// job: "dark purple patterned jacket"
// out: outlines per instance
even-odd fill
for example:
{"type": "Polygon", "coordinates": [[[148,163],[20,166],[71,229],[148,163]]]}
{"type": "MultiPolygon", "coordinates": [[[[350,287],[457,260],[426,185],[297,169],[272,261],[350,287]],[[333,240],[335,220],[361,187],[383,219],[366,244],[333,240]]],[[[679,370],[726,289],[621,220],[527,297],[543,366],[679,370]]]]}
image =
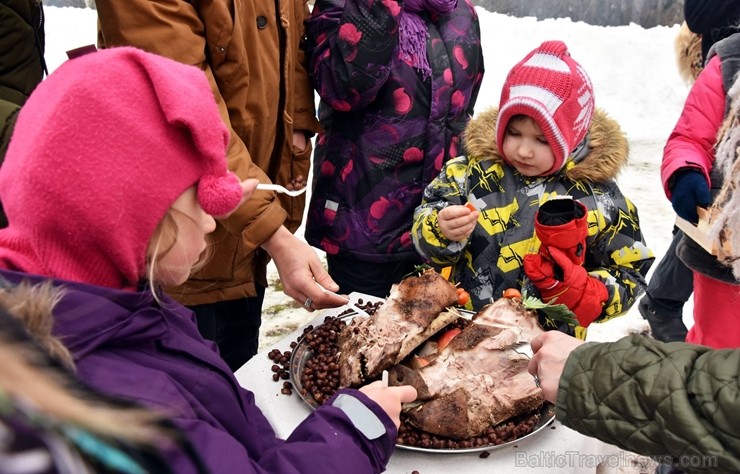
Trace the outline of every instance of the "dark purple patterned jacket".
{"type": "MultiPolygon", "coordinates": [[[[370,441],[344,412],[328,401],[298,425],[287,440],[278,439],[268,421],[255,403],[254,394],[241,387],[211,341],[204,341],[198,332],[193,313],[165,295],[159,304],[149,291],[126,291],[4,270],[0,262],[0,278],[15,286],[24,280],[33,285],[48,282],[63,289],[63,296],[54,308],[54,334],[64,342],[75,359],[78,378],[100,392],[133,401],[166,414],[192,445],[211,473],[247,474],[379,473],[383,471],[394,449],[397,431],[391,420],[376,403],[357,390],[344,388],[341,392],[359,399],[383,424],[387,433],[370,441]]],[[[169,468],[179,474],[196,473],[191,454],[181,449],[172,449],[162,453],[169,468]]]]}
{"type": "Polygon", "coordinates": [[[427,184],[436,176],[445,162],[461,154],[461,135],[473,111],[484,70],[477,14],[468,0],[460,0],[456,9],[447,16],[422,15],[428,27],[427,54],[432,71],[431,79],[424,79],[419,71],[399,57],[398,29],[401,4],[393,0],[317,0],[307,25],[309,70],[321,100],[319,118],[324,130],[318,137],[314,157],[314,179],[305,235],[310,244],[332,254],[339,254],[366,261],[382,262],[419,259],[410,237],[413,213],[427,184]]]}

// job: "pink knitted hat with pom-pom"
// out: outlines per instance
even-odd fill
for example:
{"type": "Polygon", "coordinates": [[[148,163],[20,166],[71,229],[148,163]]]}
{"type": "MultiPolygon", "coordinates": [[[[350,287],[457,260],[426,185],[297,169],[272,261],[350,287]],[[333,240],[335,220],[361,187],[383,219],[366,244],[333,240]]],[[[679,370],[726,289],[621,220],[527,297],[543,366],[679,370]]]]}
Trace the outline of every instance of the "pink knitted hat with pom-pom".
{"type": "Polygon", "coordinates": [[[155,229],[175,200],[188,188],[197,184],[198,202],[207,213],[218,216],[227,214],[239,204],[242,194],[239,178],[228,170],[225,157],[230,134],[221,119],[209,84],[202,70],[133,48],[123,47],[92,53],[66,62],[38,86],[21,110],[0,174],[0,195],[10,226],[0,232],[0,266],[58,278],[118,288],[132,287],[144,276],[146,249],[155,229]]]}

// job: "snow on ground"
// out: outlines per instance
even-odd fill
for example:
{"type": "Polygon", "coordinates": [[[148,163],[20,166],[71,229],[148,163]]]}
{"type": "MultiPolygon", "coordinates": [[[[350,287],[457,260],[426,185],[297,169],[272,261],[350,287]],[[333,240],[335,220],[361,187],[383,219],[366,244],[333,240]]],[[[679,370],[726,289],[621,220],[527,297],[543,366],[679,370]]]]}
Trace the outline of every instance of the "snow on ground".
{"type": "MultiPolygon", "coordinates": [[[[676,66],[673,43],[679,26],[646,29],[634,24],[617,27],[601,27],[563,19],[537,20],[533,18],[514,18],[477,8],[481,23],[486,72],[476,107],[477,112],[497,104],[501,87],[507,72],[515,63],[544,40],[559,39],[566,42],[574,58],[580,62],[590,75],[595,88],[596,104],[619,122],[628,137],[631,151],[629,168],[618,179],[623,192],[638,206],[642,229],[648,244],[656,255],[656,263],[665,252],[670,242],[674,214],[661,188],[659,170],[663,146],[679,115],[689,88],[680,79],[676,66]]],[[[96,42],[96,12],[88,9],[46,7],[47,64],[52,71],[66,59],[65,51],[96,42]]],[[[270,288],[265,296],[261,348],[267,349],[283,336],[314,318],[317,313],[306,313],[281,292],[276,269],[271,265],[269,269],[270,288]]],[[[627,314],[608,323],[590,326],[589,335],[590,340],[613,340],[633,331],[640,332],[648,330],[635,305],[627,314]]],[[[691,325],[691,304],[684,311],[686,324],[691,325]]],[[[296,233],[302,238],[302,228],[296,233]]]]}
{"type": "MultiPolygon", "coordinates": [[[[630,165],[619,178],[620,187],[638,208],[643,232],[649,246],[656,255],[656,265],[670,244],[674,213],[662,190],[659,172],[663,146],[677,120],[689,88],[680,78],[676,67],[673,44],[679,26],[646,29],[634,24],[621,27],[600,27],[563,19],[538,21],[534,18],[515,18],[478,9],[481,23],[486,71],[476,106],[478,112],[497,105],[502,84],[509,69],[529,51],[547,39],[561,39],[568,45],[572,55],[588,72],[594,85],[597,106],[605,110],[620,123],[628,137],[630,146],[630,165]]],[[[598,341],[614,340],[629,333],[649,331],[649,327],[639,314],[636,304],[627,314],[604,324],[595,324],[590,327],[588,339],[598,341]]],[[[263,317],[262,347],[267,348],[289,329],[294,329],[316,316],[304,312],[305,318],[297,316],[302,310],[294,309],[263,317]]],[[[279,292],[271,291],[266,295],[265,309],[269,313],[269,307],[285,299],[279,292]]],[[[690,301],[684,311],[686,324],[692,324],[690,301]]],[[[277,272],[272,268],[271,275],[276,279],[277,272]]]]}

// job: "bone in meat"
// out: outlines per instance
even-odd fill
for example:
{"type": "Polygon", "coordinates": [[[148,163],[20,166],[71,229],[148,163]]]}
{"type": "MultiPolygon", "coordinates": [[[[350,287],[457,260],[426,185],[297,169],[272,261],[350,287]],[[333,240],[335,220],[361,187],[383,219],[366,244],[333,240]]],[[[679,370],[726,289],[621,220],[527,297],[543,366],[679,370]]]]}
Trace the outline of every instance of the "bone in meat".
{"type": "Polygon", "coordinates": [[[382,371],[398,363],[427,339],[458,317],[457,312],[444,310],[457,302],[456,288],[435,271],[429,270],[416,277],[408,277],[392,287],[389,297],[385,301],[370,318],[355,317],[352,321],[341,333],[339,339],[339,348],[340,382],[341,386],[357,386],[380,375],[382,371]]]}
{"type": "Polygon", "coordinates": [[[480,435],[488,428],[514,416],[528,412],[545,402],[541,390],[527,371],[528,357],[515,351],[513,347],[522,342],[527,342],[533,337],[542,332],[535,314],[524,309],[518,301],[501,299],[484,308],[473,317],[473,322],[451,341],[449,345],[433,359],[429,365],[416,370],[400,365],[390,368],[390,385],[411,384],[417,389],[418,399],[405,408],[410,423],[427,432],[456,439],[464,439],[480,435]]]}

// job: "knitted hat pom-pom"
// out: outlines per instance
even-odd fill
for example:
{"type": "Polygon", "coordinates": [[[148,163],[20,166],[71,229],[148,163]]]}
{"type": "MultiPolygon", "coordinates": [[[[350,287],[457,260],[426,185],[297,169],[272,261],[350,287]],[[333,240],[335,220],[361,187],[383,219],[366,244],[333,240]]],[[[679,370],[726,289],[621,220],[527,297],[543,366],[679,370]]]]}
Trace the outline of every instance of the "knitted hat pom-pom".
{"type": "Polygon", "coordinates": [[[213,216],[222,216],[230,213],[239,205],[243,193],[240,180],[234,173],[229,172],[221,176],[211,175],[206,175],[201,178],[198,184],[197,194],[199,203],[206,213],[213,216]]]}

